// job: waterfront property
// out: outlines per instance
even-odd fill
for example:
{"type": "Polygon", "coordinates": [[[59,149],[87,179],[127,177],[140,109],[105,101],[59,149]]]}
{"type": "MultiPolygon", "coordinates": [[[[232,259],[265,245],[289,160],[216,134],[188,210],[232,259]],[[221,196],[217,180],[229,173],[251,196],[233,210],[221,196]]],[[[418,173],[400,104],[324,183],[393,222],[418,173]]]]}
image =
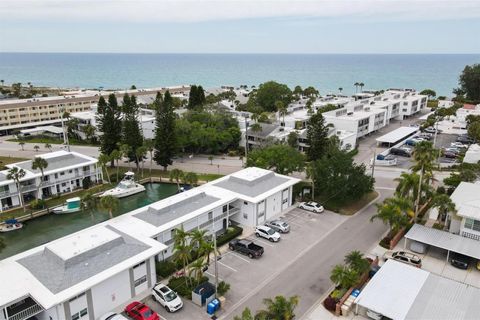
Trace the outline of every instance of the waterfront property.
{"type": "Polygon", "coordinates": [[[151,103],[158,91],[164,93],[167,89],[173,94],[182,94],[189,91],[189,86],[182,86],[178,87],[157,88],[133,90],[115,91],[98,91],[94,90],[73,92],[65,92],[63,96],[42,97],[38,97],[26,99],[6,99],[0,101],[0,134],[11,134],[13,130],[31,128],[39,126],[60,124],[63,112],[73,113],[90,111],[92,105],[96,105],[100,96],[106,97],[113,92],[120,101],[121,101],[125,93],[136,96],[140,105],[151,103]]]}
{"type": "Polygon", "coordinates": [[[35,315],[39,320],[82,319],[96,319],[104,313],[120,306],[133,297],[152,288],[156,281],[154,259],[161,260],[172,256],[173,238],[176,228],[182,228],[187,231],[199,228],[205,230],[210,234],[224,233],[231,223],[253,226],[277,215],[290,206],[293,200],[292,187],[300,180],[258,168],[249,168],[159,201],[38,247],[0,261],[0,320],[23,320],[35,315]]]}
{"type": "Polygon", "coordinates": [[[86,178],[92,183],[102,182],[102,174],[101,169],[97,166],[98,160],[94,158],[75,152],[69,152],[62,150],[35,156],[45,159],[48,165],[43,171],[43,178],[42,173],[39,169],[32,169],[32,160],[25,161],[6,165],[7,170],[0,171],[0,212],[21,205],[20,196],[22,196],[23,203],[36,198],[43,199],[59,194],[69,192],[83,187],[86,178]],[[8,178],[9,170],[13,168],[24,169],[25,175],[20,179],[19,190],[15,181],[8,178]]]}
{"type": "Polygon", "coordinates": [[[479,196],[480,192],[480,184],[465,182],[461,182],[449,198],[455,203],[456,213],[448,212],[446,220],[450,232],[456,234],[476,240],[480,240],[480,200],[479,196]]]}

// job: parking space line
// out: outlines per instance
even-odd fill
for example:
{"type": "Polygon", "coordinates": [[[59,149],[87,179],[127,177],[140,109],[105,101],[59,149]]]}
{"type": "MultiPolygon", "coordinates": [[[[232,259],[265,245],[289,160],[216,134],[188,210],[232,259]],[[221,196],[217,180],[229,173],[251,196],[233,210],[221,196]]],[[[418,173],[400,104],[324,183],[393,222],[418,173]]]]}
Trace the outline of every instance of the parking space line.
{"type": "Polygon", "coordinates": [[[230,252],[231,255],[248,263],[252,263],[250,261],[244,258],[233,252],[230,252]]]}
{"type": "Polygon", "coordinates": [[[303,215],[299,214],[295,214],[295,218],[298,218],[306,221],[311,222],[311,218],[307,217],[306,217],[303,215]]]}
{"type": "Polygon", "coordinates": [[[272,247],[274,247],[273,245],[262,240],[258,238],[248,238],[248,240],[255,242],[259,242],[265,245],[272,247]]]}
{"type": "Polygon", "coordinates": [[[290,220],[286,219],[284,220],[290,224],[292,224],[300,227],[305,226],[301,224],[295,221],[294,222],[295,218],[291,218],[290,220]]]}
{"type": "Polygon", "coordinates": [[[234,271],[235,272],[237,272],[237,270],[232,267],[229,266],[224,263],[223,263],[219,261],[217,261],[218,263],[219,264],[234,271]]]}
{"type": "MultiPolygon", "coordinates": [[[[207,271],[203,272],[209,275],[214,278],[215,278],[215,275],[207,271]]],[[[221,281],[225,281],[220,277],[217,278],[221,281]]]]}

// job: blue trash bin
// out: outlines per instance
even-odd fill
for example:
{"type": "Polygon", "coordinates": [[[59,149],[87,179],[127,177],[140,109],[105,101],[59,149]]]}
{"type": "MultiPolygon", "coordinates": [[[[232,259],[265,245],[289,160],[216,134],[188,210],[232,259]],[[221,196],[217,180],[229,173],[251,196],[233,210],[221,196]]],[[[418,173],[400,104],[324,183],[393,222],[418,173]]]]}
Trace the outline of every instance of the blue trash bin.
{"type": "Polygon", "coordinates": [[[220,301],[217,299],[215,299],[210,302],[213,303],[215,306],[215,311],[218,311],[220,307],[220,301]]]}
{"type": "Polygon", "coordinates": [[[209,315],[213,315],[215,312],[215,304],[214,304],[211,302],[207,304],[207,312],[209,315]]]}

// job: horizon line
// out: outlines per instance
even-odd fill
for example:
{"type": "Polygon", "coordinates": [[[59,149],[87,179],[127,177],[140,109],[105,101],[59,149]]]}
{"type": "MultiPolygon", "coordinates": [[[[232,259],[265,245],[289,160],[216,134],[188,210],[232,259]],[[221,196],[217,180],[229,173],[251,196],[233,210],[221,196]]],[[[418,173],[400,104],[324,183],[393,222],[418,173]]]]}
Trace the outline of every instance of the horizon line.
{"type": "Polygon", "coordinates": [[[209,55],[480,55],[480,52],[476,53],[446,52],[437,53],[423,52],[414,52],[402,53],[388,52],[384,53],[364,52],[351,53],[333,52],[330,53],[326,52],[311,53],[301,52],[249,52],[117,52],[95,51],[89,51],[85,52],[77,51],[0,51],[0,54],[116,54],[131,55],[135,54],[146,55],[209,55]]]}

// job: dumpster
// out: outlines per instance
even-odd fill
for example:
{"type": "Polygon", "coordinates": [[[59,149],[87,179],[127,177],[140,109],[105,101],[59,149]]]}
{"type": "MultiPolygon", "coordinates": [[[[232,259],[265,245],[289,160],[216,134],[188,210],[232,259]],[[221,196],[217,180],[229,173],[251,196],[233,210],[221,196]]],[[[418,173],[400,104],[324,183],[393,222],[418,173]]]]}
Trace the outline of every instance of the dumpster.
{"type": "Polygon", "coordinates": [[[207,312],[209,315],[213,315],[215,312],[216,311],[215,308],[216,307],[214,303],[211,302],[207,304],[207,312]]]}

